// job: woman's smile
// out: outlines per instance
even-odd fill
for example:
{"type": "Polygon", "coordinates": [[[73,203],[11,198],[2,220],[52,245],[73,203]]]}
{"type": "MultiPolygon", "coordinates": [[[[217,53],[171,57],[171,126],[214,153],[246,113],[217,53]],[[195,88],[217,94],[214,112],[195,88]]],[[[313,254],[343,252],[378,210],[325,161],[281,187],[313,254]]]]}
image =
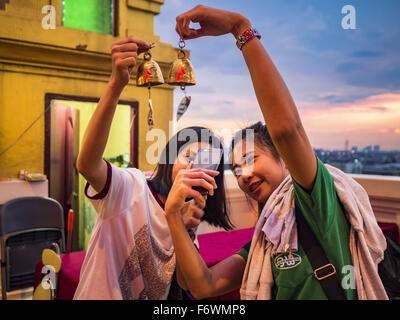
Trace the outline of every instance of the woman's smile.
{"type": "Polygon", "coordinates": [[[249,190],[251,194],[256,195],[256,194],[261,188],[261,184],[262,184],[264,180],[258,180],[260,181],[252,182],[249,186],[249,190]]]}

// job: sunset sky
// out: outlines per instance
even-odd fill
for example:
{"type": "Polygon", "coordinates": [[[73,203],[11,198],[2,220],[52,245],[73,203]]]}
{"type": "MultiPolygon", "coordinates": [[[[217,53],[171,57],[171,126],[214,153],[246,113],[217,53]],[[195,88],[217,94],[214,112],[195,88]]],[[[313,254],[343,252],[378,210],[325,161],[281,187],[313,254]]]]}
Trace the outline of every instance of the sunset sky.
{"type": "MultiPolygon", "coordinates": [[[[245,14],[262,35],[262,42],[282,75],[297,105],[305,128],[314,148],[344,149],[345,141],[349,139],[349,146],[364,147],[368,145],[380,145],[382,150],[400,149],[400,0],[352,0],[348,1],[334,0],[255,0],[251,1],[227,0],[200,1],[186,0],[165,0],[161,13],[155,19],[155,33],[161,37],[161,41],[178,45],[178,36],[175,32],[175,16],[190,9],[199,3],[245,14]],[[341,13],[344,5],[353,5],[356,11],[356,30],[346,30],[342,28],[342,19],[347,15],[341,13]]],[[[232,35],[209,37],[186,41],[186,49],[191,50],[191,60],[195,70],[197,86],[187,88],[187,93],[192,96],[192,103],[178,124],[178,128],[198,123],[212,128],[238,129],[263,119],[257,103],[251,81],[241,53],[237,48],[232,35]]],[[[178,105],[183,94],[178,88],[175,92],[175,105],[178,105]]]]}

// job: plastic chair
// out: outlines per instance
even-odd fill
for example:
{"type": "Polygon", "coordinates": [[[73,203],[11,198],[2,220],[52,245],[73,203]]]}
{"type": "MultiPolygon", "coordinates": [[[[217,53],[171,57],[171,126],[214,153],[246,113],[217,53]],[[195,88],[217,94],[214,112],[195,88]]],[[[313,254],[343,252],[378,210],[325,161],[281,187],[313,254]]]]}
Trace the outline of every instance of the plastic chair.
{"type": "Polygon", "coordinates": [[[64,216],[62,206],[54,199],[43,197],[24,197],[8,201],[3,207],[0,213],[1,276],[2,284],[2,299],[5,300],[7,292],[32,287],[34,283],[35,265],[41,259],[42,251],[55,243],[59,245],[61,252],[65,252],[64,235],[64,216]]]}

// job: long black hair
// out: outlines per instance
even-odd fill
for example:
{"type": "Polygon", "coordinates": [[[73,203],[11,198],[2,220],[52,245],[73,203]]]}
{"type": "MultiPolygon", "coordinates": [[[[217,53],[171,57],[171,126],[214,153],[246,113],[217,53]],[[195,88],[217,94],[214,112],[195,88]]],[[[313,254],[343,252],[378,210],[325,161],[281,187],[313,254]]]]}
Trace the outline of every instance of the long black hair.
{"type": "MultiPolygon", "coordinates": [[[[155,175],[150,178],[149,183],[155,192],[163,196],[167,197],[172,186],[172,173],[175,162],[178,155],[183,149],[187,145],[194,142],[201,142],[211,144],[213,148],[223,149],[220,139],[214,135],[212,131],[206,128],[197,126],[193,126],[181,130],[174,135],[169,141],[162,152],[160,160],[157,166],[155,175]]],[[[218,166],[219,175],[214,178],[218,188],[214,190],[214,196],[208,196],[204,210],[205,213],[202,219],[214,226],[221,227],[227,230],[233,230],[233,225],[228,215],[226,204],[226,198],[224,184],[224,154],[218,166]]]]}

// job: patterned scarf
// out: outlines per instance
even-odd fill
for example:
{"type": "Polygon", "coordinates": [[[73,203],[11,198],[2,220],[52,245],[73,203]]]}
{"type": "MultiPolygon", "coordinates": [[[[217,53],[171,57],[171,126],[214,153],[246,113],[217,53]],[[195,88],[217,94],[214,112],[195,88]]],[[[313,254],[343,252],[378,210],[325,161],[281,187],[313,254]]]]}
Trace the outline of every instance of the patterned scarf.
{"type": "MultiPolygon", "coordinates": [[[[271,300],[271,289],[274,284],[271,265],[271,257],[276,253],[285,252],[289,249],[297,251],[297,228],[293,203],[293,188],[292,179],[289,175],[272,194],[265,205],[256,226],[251,245],[240,292],[242,300],[271,300]]],[[[386,241],[382,231],[378,225],[366,192],[356,181],[338,169],[325,164],[334,180],[336,191],[340,201],[343,205],[346,216],[351,226],[349,245],[353,263],[358,297],[361,300],[377,299],[382,300],[388,298],[379,275],[377,266],[383,259],[386,246],[386,241]]]]}

